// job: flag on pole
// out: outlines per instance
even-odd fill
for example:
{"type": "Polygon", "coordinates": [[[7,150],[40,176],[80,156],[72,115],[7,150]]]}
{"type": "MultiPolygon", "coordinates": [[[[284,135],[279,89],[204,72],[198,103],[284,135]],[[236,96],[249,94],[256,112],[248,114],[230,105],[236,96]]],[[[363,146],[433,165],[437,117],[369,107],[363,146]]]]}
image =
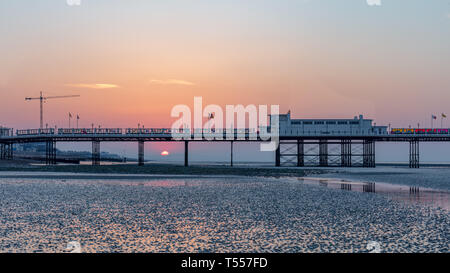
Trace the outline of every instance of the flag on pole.
{"type": "Polygon", "coordinates": [[[447,117],[444,113],[441,113],[441,128],[443,128],[443,119],[447,117]]]}
{"type": "Polygon", "coordinates": [[[77,115],[77,120],[81,119],[80,118],[78,114],[77,115]]]}
{"type": "Polygon", "coordinates": [[[72,118],[72,115],[69,111],[69,118],[72,118]]]}
{"type": "Polygon", "coordinates": [[[432,119],[435,120],[438,118],[434,115],[432,115],[432,119]]]}

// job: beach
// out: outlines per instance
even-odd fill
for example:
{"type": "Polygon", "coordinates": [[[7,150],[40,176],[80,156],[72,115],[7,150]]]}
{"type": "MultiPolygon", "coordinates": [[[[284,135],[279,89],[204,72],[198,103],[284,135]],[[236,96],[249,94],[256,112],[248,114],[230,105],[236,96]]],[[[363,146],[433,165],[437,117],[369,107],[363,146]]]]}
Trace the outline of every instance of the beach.
{"type": "MultiPolygon", "coordinates": [[[[41,169],[30,172],[14,170],[0,172],[0,190],[2,194],[0,210],[0,252],[66,252],[67,242],[79,242],[82,252],[226,252],[291,252],[369,252],[368,244],[372,242],[379,244],[382,252],[449,252],[450,211],[438,207],[398,201],[383,195],[369,192],[359,192],[307,184],[308,178],[331,179],[375,180],[387,182],[396,180],[399,172],[405,177],[406,170],[391,171],[384,169],[329,169],[325,171],[291,169],[286,171],[276,170],[274,175],[267,175],[273,168],[251,174],[247,168],[241,176],[237,167],[234,175],[211,174],[211,169],[202,174],[197,173],[191,174],[151,174],[78,173],[45,171],[41,169]]],[[[420,185],[445,189],[445,182],[438,180],[435,185],[431,177],[423,179],[420,185]]],[[[425,178],[437,172],[421,171],[425,178]]]]}

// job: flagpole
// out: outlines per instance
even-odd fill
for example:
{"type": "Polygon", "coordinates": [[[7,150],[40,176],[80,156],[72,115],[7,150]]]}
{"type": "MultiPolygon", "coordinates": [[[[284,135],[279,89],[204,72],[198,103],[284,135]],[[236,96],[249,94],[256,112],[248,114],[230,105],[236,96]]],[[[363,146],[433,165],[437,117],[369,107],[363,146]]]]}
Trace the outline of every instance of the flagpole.
{"type": "Polygon", "coordinates": [[[441,128],[443,128],[443,119],[448,117],[445,115],[447,114],[443,113],[441,115],[441,128]]]}

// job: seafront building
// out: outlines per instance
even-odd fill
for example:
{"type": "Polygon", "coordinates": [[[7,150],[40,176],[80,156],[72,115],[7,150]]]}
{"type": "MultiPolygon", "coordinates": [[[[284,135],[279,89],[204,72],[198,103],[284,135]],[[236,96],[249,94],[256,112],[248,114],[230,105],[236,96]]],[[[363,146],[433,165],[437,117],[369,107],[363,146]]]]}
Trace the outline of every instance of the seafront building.
{"type": "Polygon", "coordinates": [[[0,126],[0,137],[5,136],[11,136],[12,134],[12,129],[0,126]]]}
{"type": "Polygon", "coordinates": [[[329,135],[334,136],[343,136],[348,135],[355,136],[362,135],[360,136],[375,135],[388,135],[388,126],[377,126],[374,124],[372,119],[364,119],[363,115],[356,116],[352,119],[291,119],[291,115],[290,111],[286,114],[282,114],[278,115],[279,119],[279,130],[280,136],[303,136],[301,135],[310,136],[325,136],[329,135]]]}

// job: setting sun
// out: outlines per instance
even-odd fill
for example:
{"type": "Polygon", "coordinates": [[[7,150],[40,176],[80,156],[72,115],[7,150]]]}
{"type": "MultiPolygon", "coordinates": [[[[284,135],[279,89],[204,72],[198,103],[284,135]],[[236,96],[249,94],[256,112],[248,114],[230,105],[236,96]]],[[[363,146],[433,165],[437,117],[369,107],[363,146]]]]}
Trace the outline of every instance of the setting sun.
{"type": "Polygon", "coordinates": [[[162,153],[161,151],[161,156],[168,156],[169,154],[169,152],[167,151],[163,151],[162,153]]]}

